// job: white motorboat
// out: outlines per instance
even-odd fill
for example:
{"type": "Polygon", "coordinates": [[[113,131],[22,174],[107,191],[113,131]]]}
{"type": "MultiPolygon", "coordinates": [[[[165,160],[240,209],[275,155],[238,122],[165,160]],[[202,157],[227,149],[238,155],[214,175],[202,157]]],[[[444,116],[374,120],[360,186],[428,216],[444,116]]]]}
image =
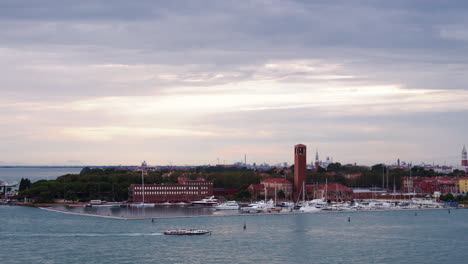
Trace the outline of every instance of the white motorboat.
{"type": "Polygon", "coordinates": [[[271,200],[266,203],[264,201],[260,201],[255,203],[249,204],[248,206],[240,208],[242,212],[250,213],[254,213],[265,212],[270,209],[274,207],[274,203],[273,200],[271,200]]]}
{"type": "Polygon", "coordinates": [[[129,205],[132,207],[140,208],[147,207],[153,207],[156,205],[153,203],[133,203],[129,205]]]}
{"type": "Polygon", "coordinates": [[[120,207],[121,203],[115,202],[110,202],[98,200],[91,200],[90,203],[86,204],[85,207],[120,207]]]}
{"type": "Polygon", "coordinates": [[[171,229],[173,230],[168,230],[164,232],[164,235],[201,235],[211,233],[211,232],[207,230],[195,229],[171,229]]]}
{"type": "Polygon", "coordinates": [[[300,212],[316,212],[320,211],[326,207],[327,205],[327,203],[324,198],[320,199],[314,199],[310,201],[304,201],[303,200],[302,205],[299,209],[300,212]]]}
{"type": "Polygon", "coordinates": [[[225,202],[215,206],[213,207],[217,210],[238,210],[240,208],[239,204],[235,201],[228,201],[226,202],[225,202]]]}
{"type": "Polygon", "coordinates": [[[212,197],[207,197],[199,201],[194,201],[190,203],[193,205],[209,206],[213,206],[218,205],[218,203],[217,199],[214,198],[214,196],[210,196],[212,197]]]}
{"type": "Polygon", "coordinates": [[[418,198],[412,198],[411,201],[412,204],[428,208],[437,208],[441,206],[441,203],[439,203],[432,199],[418,198]]]}

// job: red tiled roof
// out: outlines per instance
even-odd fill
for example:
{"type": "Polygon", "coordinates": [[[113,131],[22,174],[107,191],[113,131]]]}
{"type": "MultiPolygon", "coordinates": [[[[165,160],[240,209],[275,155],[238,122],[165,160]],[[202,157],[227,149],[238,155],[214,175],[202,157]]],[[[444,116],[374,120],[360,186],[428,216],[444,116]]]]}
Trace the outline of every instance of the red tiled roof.
{"type": "Polygon", "coordinates": [[[285,179],[279,178],[267,178],[262,180],[261,179],[261,183],[276,183],[287,184],[291,184],[291,182],[285,179]]]}
{"type": "Polygon", "coordinates": [[[248,187],[253,189],[255,190],[262,189],[264,189],[264,185],[262,184],[252,184],[248,187]]]}

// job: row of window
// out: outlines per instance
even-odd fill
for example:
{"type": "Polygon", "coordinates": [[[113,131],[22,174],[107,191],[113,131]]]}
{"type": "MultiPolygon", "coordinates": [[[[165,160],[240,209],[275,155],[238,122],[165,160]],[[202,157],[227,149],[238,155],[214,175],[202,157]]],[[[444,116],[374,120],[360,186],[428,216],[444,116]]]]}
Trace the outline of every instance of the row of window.
{"type": "MultiPolygon", "coordinates": [[[[149,186],[145,186],[144,189],[147,190],[188,190],[196,190],[201,189],[205,190],[209,189],[208,186],[188,186],[190,187],[182,186],[155,186],[157,187],[149,186]]],[[[135,190],[142,190],[142,188],[141,186],[137,186],[136,185],[135,190]]]]}
{"type": "Polygon", "coordinates": [[[212,183],[210,182],[206,182],[200,181],[202,182],[197,182],[187,181],[186,184],[191,185],[212,185],[212,183]]]}
{"type": "MultiPolygon", "coordinates": [[[[147,195],[189,195],[208,194],[208,192],[206,191],[198,192],[188,191],[183,192],[177,191],[171,191],[165,192],[167,191],[157,192],[151,192],[145,191],[144,194],[147,195]]],[[[142,192],[135,192],[135,195],[141,195],[144,193],[142,192]]]]}

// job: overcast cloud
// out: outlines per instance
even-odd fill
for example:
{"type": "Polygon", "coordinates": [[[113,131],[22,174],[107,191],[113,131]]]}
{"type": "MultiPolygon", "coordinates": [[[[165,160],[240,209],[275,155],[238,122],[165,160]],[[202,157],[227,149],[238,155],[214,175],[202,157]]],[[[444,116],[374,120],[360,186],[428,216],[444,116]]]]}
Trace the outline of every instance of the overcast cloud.
{"type": "Polygon", "coordinates": [[[322,158],[329,156],[343,163],[373,164],[378,162],[393,163],[398,158],[408,161],[458,165],[463,144],[468,142],[468,54],[468,3],[464,1],[134,1],[28,1],[2,0],[0,4],[0,84],[1,164],[135,164],[145,160],[152,164],[213,164],[219,159],[228,163],[239,161],[246,152],[249,162],[292,162],[293,144],[302,143],[308,146],[310,163],[317,149],[322,158]]]}

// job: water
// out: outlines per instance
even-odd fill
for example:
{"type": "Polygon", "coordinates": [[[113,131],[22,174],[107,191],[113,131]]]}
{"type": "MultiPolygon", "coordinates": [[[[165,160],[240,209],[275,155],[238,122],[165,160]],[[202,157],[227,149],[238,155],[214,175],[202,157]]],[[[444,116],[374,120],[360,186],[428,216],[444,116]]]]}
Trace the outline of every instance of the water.
{"type": "Polygon", "coordinates": [[[59,176],[67,174],[78,174],[83,168],[65,167],[12,167],[0,167],[0,179],[10,183],[15,181],[19,183],[22,178],[27,178],[34,182],[42,179],[51,180],[55,179],[59,176]]]}
{"type": "Polygon", "coordinates": [[[464,263],[468,256],[466,235],[468,228],[468,210],[452,210],[450,215],[447,210],[421,210],[416,217],[413,211],[362,212],[304,214],[286,215],[259,215],[157,219],[152,223],[150,219],[138,220],[122,220],[63,214],[33,208],[1,206],[0,211],[0,257],[3,263],[254,263],[441,263],[464,263]],[[171,228],[205,228],[213,231],[213,235],[193,236],[164,236],[161,232],[171,228]],[[245,221],[248,229],[242,230],[245,221]]]}
{"type": "Polygon", "coordinates": [[[94,214],[108,216],[131,218],[154,217],[169,217],[192,216],[218,216],[239,214],[239,210],[215,210],[214,208],[199,206],[200,207],[192,206],[165,206],[159,205],[155,207],[136,208],[138,207],[122,207],[118,208],[108,207],[75,207],[57,206],[56,209],[77,213],[94,214]]]}

